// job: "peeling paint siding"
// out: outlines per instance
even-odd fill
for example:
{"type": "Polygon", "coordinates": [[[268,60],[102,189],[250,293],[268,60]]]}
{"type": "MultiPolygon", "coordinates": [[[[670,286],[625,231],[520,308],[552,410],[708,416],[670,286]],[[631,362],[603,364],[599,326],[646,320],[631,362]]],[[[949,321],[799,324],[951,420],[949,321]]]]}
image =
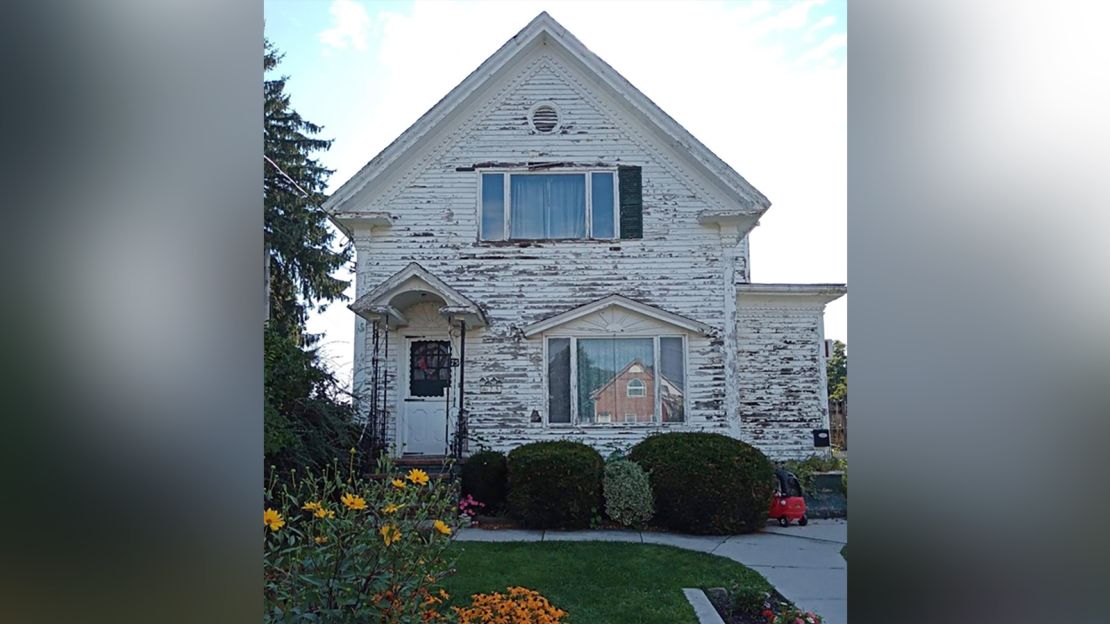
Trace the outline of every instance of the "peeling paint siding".
{"type": "MultiPolygon", "coordinates": [[[[659,148],[648,145],[611,106],[586,90],[558,60],[543,57],[528,65],[522,77],[451,142],[411,173],[384,204],[363,209],[387,211],[396,218],[392,227],[356,231],[358,294],[363,294],[413,260],[483,307],[490,326],[467,331],[466,405],[470,414],[471,448],[508,449],[535,440],[576,439],[604,450],[629,447],[655,430],[703,430],[735,435],[725,418],[726,384],[724,345],[726,314],[722,301],[730,295],[721,232],[697,223],[697,213],[720,204],[679,173],[659,148]],[[615,292],[713,326],[711,336],[688,336],[687,389],[689,398],[686,423],[659,425],[548,426],[532,422],[533,409],[543,415],[546,409],[542,336],[524,340],[520,328],[615,292]],[[478,172],[456,170],[482,162],[540,161],[599,162],[642,166],[644,239],[492,245],[478,241],[478,172]],[[537,101],[554,101],[560,110],[561,129],[554,135],[537,134],[528,126],[527,111],[537,101]],[[481,394],[478,379],[489,374],[502,379],[500,394],[481,394]]],[[[810,344],[814,317],[772,319],[753,327],[741,309],[739,409],[745,420],[740,433],[771,453],[789,454],[812,449],[812,361],[807,363],[798,344],[810,344]]],[[[395,433],[401,394],[395,367],[402,344],[397,333],[390,336],[391,432],[395,433]]],[[[356,372],[369,368],[370,334],[367,323],[356,321],[356,372]]],[[[748,242],[745,236],[733,253],[736,283],[748,282],[748,242]]]]}
{"type": "Polygon", "coordinates": [[[740,406],[743,439],[758,447],[772,458],[798,458],[813,454],[812,429],[827,427],[827,403],[824,399],[825,375],[824,363],[820,349],[823,306],[766,306],[741,304],[738,322],[740,366],[740,406]]]}

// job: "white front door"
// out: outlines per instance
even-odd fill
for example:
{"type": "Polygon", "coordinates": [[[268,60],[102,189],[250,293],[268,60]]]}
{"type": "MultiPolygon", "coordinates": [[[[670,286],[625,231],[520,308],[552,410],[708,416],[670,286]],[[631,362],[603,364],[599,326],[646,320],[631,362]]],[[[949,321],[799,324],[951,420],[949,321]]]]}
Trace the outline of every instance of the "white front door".
{"type": "Polygon", "coordinates": [[[405,390],[402,399],[403,454],[443,455],[447,453],[448,437],[447,431],[448,417],[447,411],[451,384],[451,344],[449,340],[429,337],[410,337],[405,341],[403,386],[405,390]]]}

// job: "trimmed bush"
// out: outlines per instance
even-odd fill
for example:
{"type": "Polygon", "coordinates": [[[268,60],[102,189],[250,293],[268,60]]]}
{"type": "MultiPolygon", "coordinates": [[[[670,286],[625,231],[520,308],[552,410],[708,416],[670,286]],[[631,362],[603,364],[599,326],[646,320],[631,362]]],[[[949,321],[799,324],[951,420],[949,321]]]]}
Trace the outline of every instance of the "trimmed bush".
{"type": "Polygon", "coordinates": [[[720,434],[693,432],[677,432],[649,436],[631,450],[629,457],[648,472],[656,506],[655,522],[670,530],[700,534],[730,534],[760,530],[765,524],[773,487],[773,466],[763,453],[748,444],[720,434]]]}
{"type": "Polygon", "coordinates": [[[527,443],[508,454],[508,509],[511,516],[523,527],[541,529],[557,528],[574,529],[587,528],[601,506],[601,488],[603,461],[598,451],[582,443],[565,441],[527,443]]]}
{"type": "Polygon", "coordinates": [[[507,464],[505,454],[494,451],[481,451],[468,458],[463,465],[461,471],[461,488],[463,496],[469,495],[483,504],[485,513],[492,514],[500,510],[504,505],[508,489],[507,474],[507,464]]]}
{"type": "Polygon", "coordinates": [[[625,526],[640,527],[650,520],[654,513],[654,508],[651,487],[647,473],[636,463],[624,459],[608,462],[605,466],[603,485],[603,491],[606,513],[613,520],[625,526]]]}

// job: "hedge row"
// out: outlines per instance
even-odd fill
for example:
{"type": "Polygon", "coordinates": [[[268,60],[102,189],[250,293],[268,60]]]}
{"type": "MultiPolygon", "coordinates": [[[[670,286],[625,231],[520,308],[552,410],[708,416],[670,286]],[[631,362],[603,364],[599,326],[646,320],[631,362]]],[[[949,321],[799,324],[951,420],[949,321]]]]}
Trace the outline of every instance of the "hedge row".
{"type": "Polygon", "coordinates": [[[570,441],[536,442],[516,448],[507,456],[488,450],[468,458],[462,469],[462,492],[486,504],[486,512],[495,512],[503,506],[522,527],[576,529],[586,528],[604,512],[609,518],[627,526],[641,527],[649,521],[668,530],[700,534],[732,534],[759,530],[765,523],[773,486],[773,466],[763,453],[748,444],[720,434],[675,432],[650,436],[632,448],[626,460],[605,463],[598,452],[585,444],[570,441]]]}

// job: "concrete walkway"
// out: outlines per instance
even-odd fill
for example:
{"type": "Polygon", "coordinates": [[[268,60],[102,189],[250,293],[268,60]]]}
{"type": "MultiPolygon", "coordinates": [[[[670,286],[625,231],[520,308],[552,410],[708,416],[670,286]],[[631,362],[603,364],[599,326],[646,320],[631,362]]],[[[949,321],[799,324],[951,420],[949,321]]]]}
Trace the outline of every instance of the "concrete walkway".
{"type": "Polygon", "coordinates": [[[840,550],[847,541],[847,520],[813,520],[806,527],[792,526],[785,528],[769,524],[761,533],[733,536],[702,536],[649,532],[598,530],[576,531],[544,531],[461,529],[456,538],[463,541],[504,542],[519,541],[618,541],[668,545],[723,556],[743,564],[759,572],[782,594],[800,608],[813,611],[823,617],[826,624],[847,624],[847,564],[840,554],[840,550]]]}

